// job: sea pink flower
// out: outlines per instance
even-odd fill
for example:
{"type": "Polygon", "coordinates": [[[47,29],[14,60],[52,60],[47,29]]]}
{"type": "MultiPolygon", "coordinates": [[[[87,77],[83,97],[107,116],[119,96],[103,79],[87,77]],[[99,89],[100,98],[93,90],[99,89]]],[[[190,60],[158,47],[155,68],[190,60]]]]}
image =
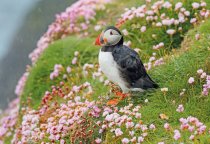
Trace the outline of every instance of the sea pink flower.
{"type": "Polygon", "coordinates": [[[164,126],[165,129],[168,130],[170,129],[170,125],[167,123],[165,123],[164,126]]]}
{"type": "Polygon", "coordinates": [[[176,140],[180,139],[181,138],[181,134],[180,134],[179,130],[174,130],[174,137],[172,137],[176,140]]]}
{"type": "Polygon", "coordinates": [[[129,139],[128,138],[124,138],[120,141],[122,141],[122,144],[128,144],[129,143],[129,139]]]}
{"type": "Polygon", "coordinates": [[[72,64],[75,65],[77,62],[77,57],[74,57],[72,60],[72,64]]]}
{"type": "Polygon", "coordinates": [[[180,104],[176,110],[178,112],[183,112],[184,110],[184,108],[182,104],[181,105],[180,104]]]}
{"type": "Polygon", "coordinates": [[[202,1],[200,5],[202,7],[206,7],[207,3],[206,5],[206,2],[202,1]]]}
{"type": "Polygon", "coordinates": [[[191,20],[190,18],[190,23],[194,23],[198,20],[196,18],[192,18],[191,20]]]}
{"type": "Polygon", "coordinates": [[[196,2],[193,2],[192,5],[193,9],[198,9],[200,6],[200,4],[196,2]]]}
{"type": "Polygon", "coordinates": [[[126,36],[129,34],[127,30],[125,29],[124,30],[123,28],[122,33],[126,36]]]}
{"type": "Polygon", "coordinates": [[[163,25],[169,26],[173,24],[174,20],[172,19],[163,19],[162,22],[163,25]]]}
{"type": "Polygon", "coordinates": [[[135,116],[135,118],[138,118],[136,119],[141,118],[141,113],[136,113],[135,116]]]}
{"type": "Polygon", "coordinates": [[[200,78],[204,79],[202,78],[206,78],[207,74],[204,72],[203,72],[200,77],[200,78]]]}
{"type": "Polygon", "coordinates": [[[200,75],[204,72],[202,71],[204,70],[200,69],[196,71],[198,72],[197,73],[200,75]]]}
{"type": "Polygon", "coordinates": [[[97,25],[94,27],[95,31],[99,31],[101,29],[101,25],[97,25]]]}
{"type": "Polygon", "coordinates": [[[195,127],[193,126],[189,126],[188,129],[191,133],[192,132],[195,130],[195,127]]]}
{"type": "Polygon", "coordinates": [[[130,141],[133,143],[135,143],[137,138],[135,137],[133,137],[130,141]]]}
{"type": "Polygon", "coordinates": [[[162,25],[162,23],[161,22],[157,22],[156,25],[157,27],[161,27],[162,25]]]}
{"type": "Polygon", "coordinates": [[[115,130],[115,134],[117,137],[122,135],[123,133],[120,128],[118,128],[115,130]]]}
{"type": "Polygon", "coordinates": [[[148,127],[152,130],[156,129],[155,125],[153,124],[152,124],[148,127]]]}
{"type": "Polygon", "coordinates": [[[188,11],[184,11],[185,16],[190,16],[190,12],[188,11]]]}
{"type": "Polygon", "coordinates": [[[178,2],[177,4],[176,2],[175,9],[176,10],[177,10],[181,8],[183,4],[181,3],[183,2],[178,2]]]}
{"type": "Polygon", "coordinates": [[[166,144],[163,142],[158,142],[158,144],[166,144]]]}
{"type": "Polygon", "coordinates": [[[163,7],[168,9],[172,7],[172,4],[169,2],[167,1],[162,5],[163,7]]]}
{"type": "Polygon", "coordinates": [[[173,29],[169,29],[165,32],[167,32],[167,34],[172,35],[176,33],[177,32],[173,29]]]}
{"type": "Polygon", "coordinates": [[[126,122],[126,128],[131,128],[135,125],[134,124],[133,122],[126,122]]]}
{"type": "Polygon", "coordinates": [[[61,139],[60,142],[60,144],[65,144],[65,140],[61,139]]]}
{"type": "Polygon", "coordinates": [[[24,87],[29,75],[29,72],[25,72],[21,77],[19,80],[17,86],[16,84],[15,93],[18,97],[19,96],[22,94],[24,87]]]}
{"type": "Polygon", "coordinates": [[[189,138],[190,140],[194,140],[195,136],[193,135],[192,134],[189,138]]]}
{"type": "Polygon", "coordinates": [[[124,42],[124,46],[125,45],[129,47],[131,46],[132,42],[130,41],[126,41],[128,42],[124,42]]]}
{"type": "Polygon", "coordinates": [[[142,33],[146,31],[146,26],[142,26],[140,30],[141,30],[142,33]]]}
{"type": "Polygon", "coordinates": [[[129,135],[133,137],[135,133],[134,131],[129,131],[129,135]]]}
{"type": "Polygon", "coordinates": [[[145,139],[141,136],[139,137],[138,138],[138,143],[142,143],[144,140],[145,139]]]}
{"type": "Polygon", "coordinates": [[[66,69],[66,70],[69,74],[71,71],[71,67],[69,65],[66,69]]]}
{"type": "Polygon", "coordinates": [[[200,34],[196,34],[195,37],[196,40],[199,40],[200,38],[200,34]]]}
{"type": "Polygon", "coordinates": [[[190,77],[188,80],[189,85],[190,84],[193,84],[195,81],[193,77],[190,77]]]}
{"type": "Polygon", "coordinates": [[[99,138],[98,138],[94,141],[98,144],[99,144],[103,141],[99,138]]]}

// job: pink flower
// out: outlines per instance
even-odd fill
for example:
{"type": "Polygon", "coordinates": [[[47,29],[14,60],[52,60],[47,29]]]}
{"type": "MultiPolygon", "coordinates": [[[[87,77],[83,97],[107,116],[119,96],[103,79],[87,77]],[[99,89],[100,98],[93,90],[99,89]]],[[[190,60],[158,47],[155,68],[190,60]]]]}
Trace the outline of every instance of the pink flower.
{"type": "Polygon", "coordinates": [[[135,137],[133,137],[130,141],[133,143],[135,143],[137,138],[135,137]]]}
{"type": "Polygon", "coordinates": [[[128,138],[124,138],[120,141],[122,141],[122,144],[128,144],[129,143],[129,139],[128,138]]]}
{"type": "Polygon", "coordinates": [[[69,65],[66,69],[67,73],[70,73],[71,71],[71,67],[69,65]]]}
{"type": "Polygon", "coordinates": [[[195,127],[193,126],[189,126],[188,129],[191,133],[192,132],[195,130],[195,127]]]}
{"type": "Polygon", "coordinates": [[[190,18],[190,23],[194,23],[198,20],[196,18],[192,18],[191,20],[190,18]]]}
{"type": "Polygon", "coordinates": [[[184,110],[184,108],[182,104],[181,105],[180,104],[176,110],[178,112],[183,112],[184,110]]]}
{"type": "Polygon", "coordinates": [[[202,71],[204,70],[200,69],[196,71],[198,72],[197,73],[200,75],[204,72],[202,71]]]}
{"type": "Polygon", "coordinates": [[[167,123],[165,123],[164,126],[165,129],[168,130],[170,129],[170,125],[167,123]]]}
{"type": "Polygon", "coordinates": [[[206,2],[202,1],[200,5],[202,7],[206,7],[207,3],[206,5],[206,2]]]}
{"type": "Polygon", "coordinates": [[[126,128],[131,128],[135,125],[134,124],[133,122],[126,122],[126,128]]]}
{"type": "Polygon", "coordinates": [[[146,26],[142,26],[140,30],[141,30],[142,33],[146,31],[146,26]]]}
{"type": "Polygon", "coordinates": [[[139,137],[138,138],[138,143],[142,143],[144,140],[145,139],[141,136],[139,137]]]}
{"type": "Polygon", "coordinates": [[[101,29],[101,25],[97,25],[94,27],[95,31],[99,31],[101,29]]]}
{"type": "Polygon", "coordinates": [[[17,86],[16,84],[15,93],[18,97],[19,96],[21,95],[25,86],[25,84],[28,78],[29,74],[29,72],[25,72],[19,80],[17,86]]]}
{"type": "Polygon", "coordinates": [[[157,22],[156,25],[157,27],[161,27],[162,25],[162,23],[161,22],[157,22]]]}
{"type": "Polygon", "coordinates": [[[200,38],[200,34],[196,34],[195,37],[196,40],[199,40],[200,38]]]}
{"type": "Polygon", "coordinates": [[[196,2],[193,2],[192,5],[193,9],[198,9],[200,6],[200,4],[196,2]]]}
{"type": "Polygon", "coordinates": [[[122,32],[126,37],[128,35],[128,31],[125,29],[123,29],[122,32]]]}
{"type": "Polygon", "coordinates": [[[127,47],[131,46],[132,42],[131,44],[131,41],[126,41],[128,42],[124,42],[124,45],[129,46],[127,47]]]}
{"type": "Polygon", "coordinates": [[[163,7],[168,9],[172,7],[172,4],[169,2],[167,1],[162,5],[163,7]]]}
{"type": "Polygon", "coordinates": [[[61,139],[60,142],[60,144],[65,144],[65,140],[61,139]]]}
{"type": "Polygon", "coordinates": [[[74,57],[72,60],[72,64],[75,65],[77,62],[77,57],[74,57]]]}
{"type": "Polygon", "coordinates": [[[190,84],[193,84],[194,82],[195,81],[193,77],[190,77],[188,80],[189,85],[190,84]]]}
{"type": "Polygon", "coordinates": [[[195,136],[193,135],[192,134],[189,138],[189,140],[194,140],[195,136]]]}
{"type": "Polygon", "coordinates": [[[115,134],[117,137],[122,135],[123,133],[120,128],[118,128],[115,130],[115,134]]]}
{"type": "Polygon", "coordinates": [[[163,142],[158,142],[158,144],[166,144],[163,142]]]}
{"type": "Polygon", "coordinates": [[[148,127],[152,130],[156,129],[155,125],[153,124],[152,124],[148,127]]]}
{"type": "Polygon", "coordinates": [[[204,79],[202,78],[206,78],[207,74],[204,72],[203,72],[200,77],[200,78],[204,79]]]}
{"type": "Polygon", "coordinates": [[[176,140],[180,139],[181,138],[181,134],[180,134],[179,130],[174,130],[174,137],[172,137],[176,140]]]}
{"type": "Polygon", "coordinates": [[[94,141],[98,144],[99,144],[103,141],[99,138],[98,138],[94,141]]]}
{"type": "Polygon", "coordinates": [[[181,8],[183,4],[181,3],[183,2],[178,2],[177,4],[176,2],[175,9],[176,10],[177,10],[181,8]]]}
{"type": "Polygon", "coordinates": [[[136,113],[135,116],[135,118],[138,118],[136,119],[141,118],[141,113],[136,113]]]}
{"type": "Polygon", "coordinates": [[[173,29],[169,29],[165,32],[167,32],[167,34],[172,35],[176,33],[177,32],[173,29]]]}

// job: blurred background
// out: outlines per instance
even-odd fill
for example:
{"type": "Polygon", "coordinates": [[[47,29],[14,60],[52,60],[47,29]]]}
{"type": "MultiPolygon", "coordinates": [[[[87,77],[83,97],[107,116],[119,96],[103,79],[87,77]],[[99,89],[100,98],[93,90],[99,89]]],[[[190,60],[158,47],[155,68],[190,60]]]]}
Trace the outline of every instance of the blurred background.
{"type": "Polygon", "coordinates": [[[7,105],[9,101],[16,97],[14,93],[15,87],[19,79],[25,71],[25,66],[30,63],[28,55],[35,47],[36,49],[36,44],[40,37],[44,34],[47,29],[48,25],[52,23],[55,18],[55,14],[59,13],[65,10],[65,8],[72,4],[75,0],[14,0],[1,0],[0,3],[0,109],[4,109],[7,105]]]}

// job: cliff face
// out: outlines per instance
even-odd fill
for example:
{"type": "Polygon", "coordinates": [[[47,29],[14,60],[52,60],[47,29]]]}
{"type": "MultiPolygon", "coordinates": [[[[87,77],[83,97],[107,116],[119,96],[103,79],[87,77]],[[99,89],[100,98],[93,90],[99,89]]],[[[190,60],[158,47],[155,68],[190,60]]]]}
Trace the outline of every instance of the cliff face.
{"type": "Polygon", "coordinates": [[[29,58],[28,60],[28,55],[36,46],[37,42],[41,36],[46,30],[48,26],[55,18],[55,14],[59,13],[61,11],[65,10],[66,7],[75,1],[76,0],[67,0],[69,1],[63,0],[59,1],[53,0],[43,0],[38,3],[28,14],[23,23],[23,24],[16,34],[13,39],[13,41],[10,45],[8,54],[0,61],[0,109],[4,108],[7,106],[8,102],[15,98],[14,91],[16,85],[18,80],[25,70],[25,66],[30,63],[29,58]]]}

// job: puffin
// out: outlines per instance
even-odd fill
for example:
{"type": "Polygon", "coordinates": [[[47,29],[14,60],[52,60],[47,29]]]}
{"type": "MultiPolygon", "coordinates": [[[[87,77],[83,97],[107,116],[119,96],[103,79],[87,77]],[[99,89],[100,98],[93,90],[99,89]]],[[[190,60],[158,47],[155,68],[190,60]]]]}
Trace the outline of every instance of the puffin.
{"type": "Polygon", "coordinates": [[[151,78],[147,73],[145,68],[137,52],[125,45],[123,45],[124,39],[123,41],[123,36],[118,28],[117,28],[113,26],[109,26],[104,30],[103,30],[99,36],[97,38],[95,42],[95,45],[101,46],[101,48],[99,52],[98,59],[99,65],[101,70],[109,80],[115,84],[120,85],[118,86],[122,89],[121,95],[134,91],[141,92],[143,92],[149,89],[151,89],[158,88],[158,84],[154,82],[151,78]]]}

